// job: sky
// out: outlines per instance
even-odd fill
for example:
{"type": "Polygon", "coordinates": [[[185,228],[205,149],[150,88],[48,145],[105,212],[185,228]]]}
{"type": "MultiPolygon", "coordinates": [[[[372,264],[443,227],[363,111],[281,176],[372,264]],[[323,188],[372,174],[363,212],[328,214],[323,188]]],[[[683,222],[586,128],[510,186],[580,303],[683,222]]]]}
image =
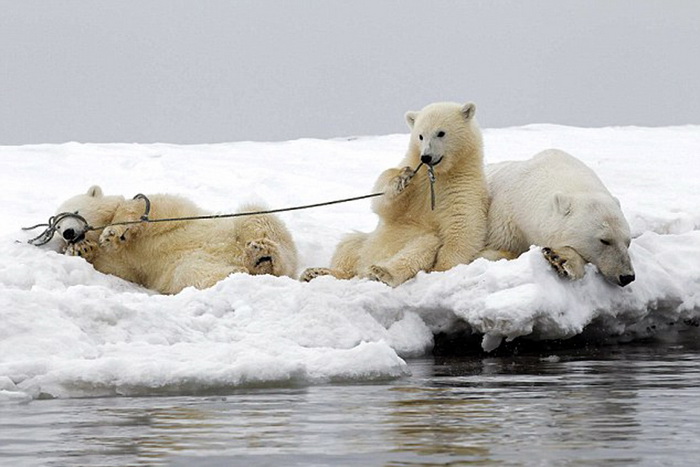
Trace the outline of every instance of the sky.
{"type": "Polygon", "coordinates": [[[354,0],[235,0],[147,0],[93,1],[67,0],[0,0],[0,145],[78,142],[203,143],[250,140],[279,141],[306,137],[325,138],[407,133],[403,114],[435,101],[475,102],[482,127],[499,128],[535,123],[551,123],[587,127],[622,126],[664,126],[700,123],[700,27],[700,2],[693,0],[482,1],[354,0]]]}

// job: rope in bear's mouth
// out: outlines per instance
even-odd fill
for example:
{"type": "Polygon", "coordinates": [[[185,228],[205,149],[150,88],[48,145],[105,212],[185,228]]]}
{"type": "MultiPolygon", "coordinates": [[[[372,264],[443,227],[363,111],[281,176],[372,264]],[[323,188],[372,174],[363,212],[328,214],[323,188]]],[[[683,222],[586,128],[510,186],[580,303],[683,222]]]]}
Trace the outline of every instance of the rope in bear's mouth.
{"type": "MultiPolygon", "coordinates": [[[[27,242],[33,245],[40,246],[50,242],[56,232],[60,222],[68,218],[75,219],[83,224],[82,234],[68,242],[75,243],[81,240],[86,232],[101,230],[109,226],[130,225],[145,223],[155,223],[200,220],[220,219],[280,213],[326,206],[367,199],[384,195],[385,191],[366,195],[312,204],[267,210],[220,214],[151,219],[149,217],[151,205],[150,200],[143,194],[138,194],[132,199],[142,199],[145,203],[144,213],[138,221],[130,221],[116,222],[99,226],[91,226],[84,217],[77,213],[64,212],[50,217],[47,223],[42,223],[29,227],[24,227],[21,229],[27,231],[42,227],[47,227],[42,233],[27,242]]],[[[434,210],[435,202],[434,184],[436,179],[434,172],[433,164],[421,162],[413,172],[414,176],[423,165],[427,166],[431,197],[431,209],[434,210]]]]}

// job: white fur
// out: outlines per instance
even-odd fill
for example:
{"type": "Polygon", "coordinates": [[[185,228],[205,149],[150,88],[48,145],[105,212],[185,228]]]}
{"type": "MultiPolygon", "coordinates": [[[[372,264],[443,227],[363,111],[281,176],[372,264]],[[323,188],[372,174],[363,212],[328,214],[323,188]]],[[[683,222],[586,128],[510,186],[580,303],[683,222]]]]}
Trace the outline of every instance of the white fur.
{"type": "Polygon", "coordinates": [[[572,267],[571,276],[577,278],[583,275],[583,264],[589,262],[597,266],[600,272],[612,282],[623,285],[635,275],[628,253],[630,241],[630,230],[617,199],[613,197],[594,172],[579,160],[561,150],[551,149],[541,152],[528,161],[513,161],[490,165],[486,169],[491,199],[489,214],[489,228],[487,240],[487,253],[483,256],[494,257],[493,250],[499,250],[505,256],[516,256],[525,251],[532,245],[547,247],[562,253],[560,259],[571,262],[565,267],[572,267]]]}
{"type": "Polygon", "coordinates": [[[380,220],[374,232],[350,234],[338,245],[330,268],[311,268],[302,273],[301,280],[310,280],[319,275],[329,274],[338,278],[365,277],[396,286],[412,278],[420,271],[444,271],[457,265],[471,262],[484,247],[488,196],[484,172],[482,135],[475,118],[475,104],[434,103],[417,112],[408,112],[405,119],[412,131],[408,150],[399,167],[385,170],[376,181],[374,190],[384,192],[384,196],[373,199],[372,208],[380,220]],[[425,168],[415,175],[413,171],[423,159],[434,165],[436,205],[431,209],[430,185],[425,168]]]}
{"type": "MultiPolygon", "coordinates": [[[[86,231],[83,239],[65,246],[65,254],[83,257],[101,272],[118,276],[162,293],[176,293],[189,286],[206,289],[231,274],[239,272],[253,274],[294,275],[297,266],[297,253],[292,237],[281,220],[270,214],[245,217],[108,226],[100,231],[86,231]]],[[[101,227],[111,223],[138,221],[145,212],[144,200],[128,200],[121,196],[105,196],[97,186],[90,188],[86,194],[78,195],[64,202],[57,212],[76,212],[85,218],[91,226],[101,227]]],[[[151,202],[150,219],[199,216],[209,214],[187,199],[173,195],[157,194],[148,196],[151,202]]],[[[67,229],[77,229],[81,226],[72,218],[67,218],[58,228],[58,234],[69,237],[67,229]]],[[[263,211],[263,206],[247,206],[242,211],[263,211]]]]}

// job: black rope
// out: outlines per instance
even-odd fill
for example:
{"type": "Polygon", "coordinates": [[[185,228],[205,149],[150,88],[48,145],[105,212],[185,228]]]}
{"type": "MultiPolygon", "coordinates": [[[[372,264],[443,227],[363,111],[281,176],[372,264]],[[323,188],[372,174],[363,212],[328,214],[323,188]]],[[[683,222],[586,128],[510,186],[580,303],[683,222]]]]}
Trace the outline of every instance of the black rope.
{"type": "MultiPolygon", "coordinates": [[[[207,215],[167,218],[149,219],[146,214],[138,221],[129,221],[117,222],[95,227],[87,225],[86,230],[101,230],[109,226],[118,225],[127,225],[138,224],[143,222],[152,223],[198,220],[229,218],[248,216],[271,214],[283,212],[287,212],[325,206],[365,199],[380,196],[385,193],[380,192],[361,196],[325,202],[306,205],[258,211],[252,211],[236,213],[207,215]]],[[[144,195],[139,195],[144,198],[144,195]]]]}
{"type": "Polygon", "coordinates": [[[52,239],[60,222],[67,218],[74,218],[82,222],[88,227],[90,227],[85,218],[76,213],[72,213],[64,212],[50,217],[48,223],[37,224],[31,227],[23,227],[22,230],[33,230],[39,227],[47,226],[47,227],[42,233],[28,241],[28,243],[39,246],[46,244],[52,239]]]}
{"type": "MultiPolygon", "coordinates": [[[[38,246],[48,243],[56,232],[59,222],[67,218],[74,218],[84,223],[84,232],[100,230],[110,226],[123,225],[130,225],[144,223],[153,223],[232,218],[238,217],[271,214],[301,210],[338,204],[366,199],[381,196],[385,192],[379,192],[366,195],[312,204],[267,210],[220,214],[152,219],[149,218],[151,203],[146,195],[139,193],[132,199],[143,199],[146,205],[144,212],[139,221],[130,221],[116,222],[96,227],[90,225],[85,218],[76,213],[60,213],[49,218],[49,222],[22,228],[22,230],[31,230],[44,226],[48,227],[39,235],[27,242],[38,246]]],[[[435,194],[434,190],[435,176],[432,164],[425,164],[428,168],[428,175],[430,183],[431,197],[431,210],[435,209],[435,194]]],[[[413,172],[414,176],[424,164],[422,161],[413,172]]]]}

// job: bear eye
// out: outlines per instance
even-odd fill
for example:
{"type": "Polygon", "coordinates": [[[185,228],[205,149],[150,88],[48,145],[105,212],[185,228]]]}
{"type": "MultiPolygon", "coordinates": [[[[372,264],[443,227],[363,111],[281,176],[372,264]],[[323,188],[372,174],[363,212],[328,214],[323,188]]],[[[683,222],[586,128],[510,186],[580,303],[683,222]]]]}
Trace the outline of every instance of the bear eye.
{"type": "Polygon", "coordinates": [[[437,133],[437,137],[441,138],[445,136],[445,132],[444,131],[440,131],[437,133]]]}
{"type": "Polygon", "coordinates": [[[421,140],[423,140],[423,136],[421,135],[419,135],[419,140],[423,141],[421,140]]]}
{"type": "Polygon", "coordinates": [[[611,244],[611,242],[607,240],[603,239],[600,239],[600,241],[603,245],[608,246],[612,245],[611,244]]]}

